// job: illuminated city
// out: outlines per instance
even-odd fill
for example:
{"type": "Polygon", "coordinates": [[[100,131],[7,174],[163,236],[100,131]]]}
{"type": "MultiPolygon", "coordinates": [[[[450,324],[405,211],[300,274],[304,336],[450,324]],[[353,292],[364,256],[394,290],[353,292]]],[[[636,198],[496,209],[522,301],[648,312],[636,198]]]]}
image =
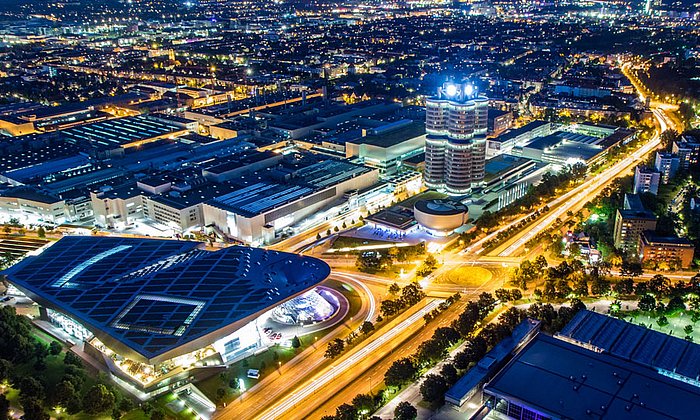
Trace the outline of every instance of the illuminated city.
{"type": "Polygon", "coordinates": [[[499,0],[354,0],[346,2],[285,0],[1,0],[0,17],[0,419],[252,420],[696,419],[700,398],[700,105],[700,4],[690,0],[515,2],[499,0]]]}

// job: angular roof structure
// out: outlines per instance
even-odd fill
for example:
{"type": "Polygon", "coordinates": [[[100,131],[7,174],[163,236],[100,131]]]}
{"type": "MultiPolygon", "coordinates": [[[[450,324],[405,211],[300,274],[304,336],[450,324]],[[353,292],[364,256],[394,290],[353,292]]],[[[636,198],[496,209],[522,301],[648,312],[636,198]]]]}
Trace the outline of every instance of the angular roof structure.
{"type": "Polygon", "coordinates": [[[110,237],[74,237],[64,237],[37,257],[29,257],[3,272],[10,282],[40,304],[63,313],[81,323],[110,348],[132,359],[154,364],[199,349],[235,331],[269,309],[315,286],[330,274],[330,267],[321,260],[288,253],[238,246],[212,251],[205,250],[202,242],[110,237]]]}

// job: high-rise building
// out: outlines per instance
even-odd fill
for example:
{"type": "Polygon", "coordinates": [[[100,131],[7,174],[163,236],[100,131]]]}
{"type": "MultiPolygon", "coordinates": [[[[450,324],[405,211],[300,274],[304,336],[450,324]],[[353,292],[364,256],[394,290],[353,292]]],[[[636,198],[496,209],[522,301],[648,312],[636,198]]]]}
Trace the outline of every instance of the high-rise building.
{"type": "Polygon", "coordinates": [[[656,229],[657,220],[653,212],[646,210],[637,194],[625,194],[624,201],[624,205],[622,210],[618,209],[616,214],[614,230],[614,243],[615,247],[625,252],[629,252],[633,254],[637,253],[639,242],[639,237],[642,232],[648,230],[652,231],[656,229]]]}
{"type": "Polygon", "coordinates": [[[653,169],[641,166],[637,166],[635,169],[634,182],[634,188],[633,190],[634,194],[639,194],[647,192],[657,195],[661,177],[661,173],[653,169]]]}
{"type": "Polygon", "coordinates": [[[686,169],[697,166],[700,161],[700,143],[693,136],[683,136],[682,140],[678,141],[674,141],[672,148],[672,153],[678,155],[680,162],[680,166],[684,169],[686,169]]]}
{"type": "Polygon", "coordinates": [[[424,184],[429,188],[446,191],[448,194],[459,195],[471,192],[473,188],[481,185],[484,178],[486,136],[488,124],[488,101],[486,97],[478,94],[477,88],[470,84],[445,83],[438,91],[437,96],[430,98],[426,101],[426,130],[427,134],[425,160],[424,184]]]}
{"type": "Polygon", "coordinates": [[[674,177],[680,166],[680,161],[679,157],[670,153],[657,151],[655,161],[655,169],[661,173],[662,184],[667,184],[670,179],[674,177]]]}

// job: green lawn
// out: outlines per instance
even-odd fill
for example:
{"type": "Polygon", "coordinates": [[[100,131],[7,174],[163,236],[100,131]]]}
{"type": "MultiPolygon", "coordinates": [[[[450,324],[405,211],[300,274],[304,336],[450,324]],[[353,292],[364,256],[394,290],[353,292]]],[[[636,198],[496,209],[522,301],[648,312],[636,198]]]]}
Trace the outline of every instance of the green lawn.
{"type": "MultiPolygon", "coordinates": [[[[63,361],[66,351],[65,345],[60,354],[55,356],[49,355],[45,358],[46,368],[42,370],[36,370],[32,362],[16,365],[15,368],[15,373],[23,376],[30,375],[41,380],[46,386],[46,393],[50,394],[52,389],[59,383],[65,373],[65,366],[63,361]]],[[[89,374],[85,374],[85,380],[81,390],[85,392],[98,383],[104,383],[117,394],[117,399],[125,398],[118,387],[109,383],[103,378],[97,378],[89,374]]],[[[74,415],[64,413],[59,416],[59,418],[74,420],[111,419],[111,413],[107,413],[100,415],[93,415],[82,412],[74,415]]],[[[33,327],[31,333],[33,337],[43,344],[48,346],[53,341],[59,341],[43,331],[33,327]]],[[[8,388],[5,394],[8,399],[13,406],[19,407],[19,394],[18,390],[12,388],[8,388]]],[[[135,409],[130,412],[125,414],[124,418],[135,420],[147,419],[148,418],[140,409],[135,409]]],[[[54,418],[58,416],[52,409],[47,409],[47,413],[51,414],[54,418]]]]}
{"type": "Polygon", "coordinates": [[[669,324],[664,326],[660,326],[657,321],[659,317],[651,313],[639,311],[624,312],[624,319],[638,325],[643,324],[652,329],[675,337],[682,338],[686,336],[684,329],[687,325],[693,326],[693,330],[690,335],[693,339],[693,342],[700,342],[700,323],[694,324],[691,320],[689,312],[680,310],[670,314],[665,314],[669,324]]]}

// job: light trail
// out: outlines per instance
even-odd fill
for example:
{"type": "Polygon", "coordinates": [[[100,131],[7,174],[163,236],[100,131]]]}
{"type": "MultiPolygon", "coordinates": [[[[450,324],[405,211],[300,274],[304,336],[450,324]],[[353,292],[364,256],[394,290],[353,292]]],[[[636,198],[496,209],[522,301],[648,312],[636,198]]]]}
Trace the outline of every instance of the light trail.
{"type": "MultiPolygon", "coordinates": [[[[660,109],[652,110],[660,126],[659,132],[644,145],[622,160],[595,177],[590,181],[547,203],[550,208],[557,208],[549,214],[546,218],[538,223],[521,238],[499,254],[499,256],[509,256],[531,239],[540,231],[553,222],[593,190],[601,186],[627,167],[655,148],[660,144],[660,134],[669,128],[667,117],[660,109]],[[556,206],[565,203],[560,207],[556,206]]],[[[483,250],[483,243],[495,237],[501,232],[519,223],[521,220],[516,220],[502,228],[495,231],[478,241],[468,249],[478,256],[483,250]]],[[[534,211],[523,217],[523,219],[533,215],[534,211]]],[[[469,252],[463,250],[460,254],[469,252]]]]}
{"type": "Polygon", "coordinates": [[[258,419],[269,420],[283,418],[285,413],[320,389],[327,385],[328,383],[365,358],[368,357],[381,346],[387,342],[393,339],[415,323],[422,321],[424,315],[434,309],[443,301],[441,300],[433,300],[423,308],[400,323],[386,333],[382,335],[352,355],[336,365],[333,365],[329,370],[318,377],[312,380],[310,384],[297,391],[287,398],[261,415],[258,419]]]}
{"type": "Polygon", "coordinates": [[[366,321],[372,322],[375,316],[376,310],[376,303],[373,294],[367,285],[366,285],[361,281],[349,275],[333,272],[332,276],[340,277],[348,281],[357,285],[364,290],[367,295],[369,300],[370,306],[367,316],[365,318],[366,321]]]}
{"type": "MultiPolygon", "coordinates": [[[[521,237],[510,245],[498,255],[503,257],[510,256],[550,225],[557,219],[583,200],[590,197],[593,192],[603,186],[618,175],[634,164],[638,160],[655,149],[661,144],[660,135],[656,134],[652,139],[628,156],[596,176],[590,181],[578,187],[561,197],[565,202],[538,222],[521,237]]],[[[665,122],[657,114],[655,109],[655,115],[659,118],[660,126],[666,126],[665,122]]]]}

